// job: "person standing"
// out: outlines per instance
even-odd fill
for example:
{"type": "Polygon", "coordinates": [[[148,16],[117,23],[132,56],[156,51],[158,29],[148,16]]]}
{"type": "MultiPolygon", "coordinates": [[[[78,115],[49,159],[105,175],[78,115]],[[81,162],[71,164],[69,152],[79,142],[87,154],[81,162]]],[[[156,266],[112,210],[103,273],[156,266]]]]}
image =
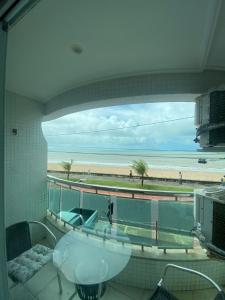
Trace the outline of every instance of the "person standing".
{"type": "Polygon", "coordinates": [[[129,177],[130,182],[131,181],[133,177],[132,170],[130,170],[129,177]]]}
{"type": "Polygon", "coordinates": [[[179,172],[179,184],[182,184],[182,172],[179,172]]]}
{"type": "Polygon", "coordinates": [[[108,208],[107,217],[109,221],[109,222],[112,226],[112,219],[113,213],[114,205],[113,201],[112,203],[110,197],[108,200],[108,208]]]}

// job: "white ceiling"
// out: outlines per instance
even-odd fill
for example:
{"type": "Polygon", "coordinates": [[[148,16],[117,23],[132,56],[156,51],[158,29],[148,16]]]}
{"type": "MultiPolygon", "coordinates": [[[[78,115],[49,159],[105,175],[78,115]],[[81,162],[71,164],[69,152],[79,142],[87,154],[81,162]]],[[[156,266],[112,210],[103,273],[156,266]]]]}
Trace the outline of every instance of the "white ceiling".
{"type": "Polygon", "coordinates": [[[225,70],[225,1],[219,0],[104,0],[90,1],[86,0],[42,0],[9,32],[8,43],[7,72],[7,89],[40,101],[45,102],[69,89],[99,80],[145,73],[192,72],[201,72],[207,68],[225,70]],[[74,54],[70,47],[77,42],[83,47],[83,54],[74,54]]]}

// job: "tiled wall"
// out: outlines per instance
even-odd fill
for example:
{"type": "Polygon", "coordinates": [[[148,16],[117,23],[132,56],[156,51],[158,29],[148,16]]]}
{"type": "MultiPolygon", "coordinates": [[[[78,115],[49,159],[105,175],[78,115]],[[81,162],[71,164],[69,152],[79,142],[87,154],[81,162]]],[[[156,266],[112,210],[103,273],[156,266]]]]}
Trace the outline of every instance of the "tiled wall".
{"type": "MultiPolygon", "coordinates": [[[[60,115],[77,111],[99,107],[135,103],[156,101],[159,100],[156,95],[160,95],[160,101],[168,102],[168,98],[172,101],[180,101],[180,96],[176,95],[176,94],[199,94],[207,92],[210,87],[216,87],[224,83],[225,79],[225,72],[217,71],[203,71],[205,72],[193,73],[150,74],[143,74],[119,78],[115,78],[101,81],[101,80],[82,86],[77,87],[59,95],[47,102],[45,109],[46,114],[55,114],[59,117],[60,115]],[[150,98],[152,94],[154,97],[150,98]],[[168,95],[174,95],[171,97],[168,95]]],[[[185,98],[188,102],[188,98],[193,102],[193,97],[189,97],[186,95],[185,98]]]]}
{"type": "MultiPolygon", "coordinates": [[[[168,260],[152,259],[146,258],[132,257],[126,267],[119,275],[114,278],[114,282],[115,281],[122,284],[144,288],[151,289],[155,289],[159,280],[161,278],[166,264],[170,263],[197,270],[207,275],[219,284],[225,284],[225,261],[223,260],[210,259],[202,260],[192,260],[186,261],[170,260],[168,257],[168,260]]],[[[197,276],[184,272],[178,271],[180,270],[169,269],[167,274],[165,278],[165,283],[168,288],[172,290],[194,290],[207,288],[212,287],[207,281],[197,276]]]]}
{"type": "Polygon", "coordinates": [[[8,92],[6,96],[6,154],[5,161],[6,172],[5,176],[6,180],[6,226],[25,219],[32,220],[40,220],[46,215],[47,201],[46,176],[47,166],[47,144],[43,136],[41,127],[42,117],[42,104],[18,95],[8,92]],[[13,133],[13,129],[17,129],[17,134],[13,133]]]}

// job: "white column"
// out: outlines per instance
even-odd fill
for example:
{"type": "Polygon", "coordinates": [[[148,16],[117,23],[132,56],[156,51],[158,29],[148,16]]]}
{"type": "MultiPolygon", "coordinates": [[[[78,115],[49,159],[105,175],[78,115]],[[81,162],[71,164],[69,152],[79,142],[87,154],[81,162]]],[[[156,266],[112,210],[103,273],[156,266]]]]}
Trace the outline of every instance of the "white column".
{"type": "Polygon", "coordinates": [[[0,23],[0,173],[1,171],[0,178],[0,270],[1,268],[0,277],[0,298],[5,300],[9,299],[8,288],[7,274],[6,259],[6,249],[5,228],[5,202],[4,204],[5,198],[5,137],[4,139],[5,133],[5,69],[6,55],[7,37],[7,33],[2,30],[2,23],[0,23]]]}

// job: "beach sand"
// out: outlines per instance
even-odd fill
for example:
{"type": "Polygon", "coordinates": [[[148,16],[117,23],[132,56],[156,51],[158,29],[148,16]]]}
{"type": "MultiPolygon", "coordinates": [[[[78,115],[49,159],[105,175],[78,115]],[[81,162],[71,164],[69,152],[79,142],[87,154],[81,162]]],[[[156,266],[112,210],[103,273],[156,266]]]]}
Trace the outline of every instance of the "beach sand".
{"type": "MultiPolygon", "coordinates": [[[[129,176],[129,171],[130,173],[131,168],[127,166],[115,166],[101,165],[87,164],[89,165],[83,164],[76,165],[72,166],[72,171],[74,172],[91,173],[117,175],[125,175],[129,176]]],[[[220,182],[222,177],[225,175],[225,171],[223,172],[210,172],[190,171],[182,170],[182,178],[185,180],[208,181],[216,182],[220,182]]],[[[153,169],[151,168],[148,172],[149,177],[162,178],[179,179],[179,171],[166,169],[167,170],[159,169],[153,169]]],[[[61,165],[56,163],[48,163],[48,171],[64,171],[61,165]]],[[[136,174],[132,171],[134,175],[136,174]]]]}

